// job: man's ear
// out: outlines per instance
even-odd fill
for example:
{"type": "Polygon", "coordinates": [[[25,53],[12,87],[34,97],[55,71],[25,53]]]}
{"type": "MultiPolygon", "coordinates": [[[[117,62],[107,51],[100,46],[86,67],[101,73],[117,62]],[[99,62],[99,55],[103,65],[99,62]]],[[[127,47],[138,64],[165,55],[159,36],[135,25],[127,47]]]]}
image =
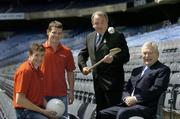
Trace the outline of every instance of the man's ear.
{"type": "Polygon", "coordinates": [[[47,28],[47,33],[45,34],[49,35],[49,30],[47,28]]]}
{"type": "Polygon", "coordinates": [[[93,23],[93,19],[91,22],[93,28],[95,29],[95,25],[93,23]]]}

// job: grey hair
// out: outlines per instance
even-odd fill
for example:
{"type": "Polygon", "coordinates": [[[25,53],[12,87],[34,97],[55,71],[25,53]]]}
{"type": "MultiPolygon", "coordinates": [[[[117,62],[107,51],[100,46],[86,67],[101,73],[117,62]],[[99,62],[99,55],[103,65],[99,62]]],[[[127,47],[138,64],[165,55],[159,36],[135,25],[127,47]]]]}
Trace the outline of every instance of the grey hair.
{"type": "Polygon", "coordinates": [[[94,12],[91,16],[91,20],[92,22],[95,15],[100,16],[104,16],[108,23],[108,17],[107,13],[106,13],[102,11],[98,11],[94,12]]]}
{"type": "Polygon", "coordinates": [[[141,50],[146,47],[151,48],[157,53],[159,54],[159,52],[157,44],[154,42],[145,42],[142,47],[141,50]]]}

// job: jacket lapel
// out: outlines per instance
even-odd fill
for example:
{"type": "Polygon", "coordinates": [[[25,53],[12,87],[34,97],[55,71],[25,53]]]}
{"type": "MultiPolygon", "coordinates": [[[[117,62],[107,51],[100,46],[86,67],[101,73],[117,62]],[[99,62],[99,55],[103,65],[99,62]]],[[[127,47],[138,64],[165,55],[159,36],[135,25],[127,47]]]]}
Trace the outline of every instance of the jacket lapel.
{"type": "Polygon", "coordinates": [[[96,50],[95,44],[96,46],[95,42],[96,44],[95,40],[96,42],[96,32],[94,32],[94,34],[92,36],[92,40],[89,44],[91,45],[89,46],[92,50],[92,53],[95,54],[95,48],[96,50]]]}
{"type": "Polygon", "coordinates": [[[137,79],[134,86],[135,88],[137,84],[143,77],[144,76],[141,76],[142,72],[144,68],[143,66],[141,70],[141,71],[137,77],[137,79]]]}

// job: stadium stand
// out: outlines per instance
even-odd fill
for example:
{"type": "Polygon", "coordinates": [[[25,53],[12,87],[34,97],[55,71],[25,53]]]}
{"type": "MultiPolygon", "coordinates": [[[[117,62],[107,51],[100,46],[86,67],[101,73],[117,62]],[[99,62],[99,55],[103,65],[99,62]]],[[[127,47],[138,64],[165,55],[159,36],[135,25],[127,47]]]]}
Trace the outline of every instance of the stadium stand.
{"type": "MultiPolygon", "coordinates": [[[[148,40],[158,42],[160,53],[160,61],[162,62],[171,68],[171,79],[167,90],[160,98],[157,112],[156,119],[180,119],[180,108],[179,104],[180,98],[180,84],[179,80],[180,76],[180,18],[177,20],[178,13],[178,5],[172,6],[180,0],[85,0],[69,0],[71,1],[63,0],[29,0],[31,1],[23,0],[0,0],[0,13],[2,21],[0,23],[3,24],[0,30],[7,27],[14,27],[6,25],[9,23],[14,24],[21,22],[16,19],[11,18],[6,21],[6,18],[2,15],[10,15],[18,13],[25,13],[22,22],[30,22],[30,27],[37,19],[41,19],[36,23],[39,24],[43,21],[48,22],[52,19],[57,18],[61,18],[64,23],[68,24],[66,17],[68,16],[70,20],[78,18],[79,22],[74,21],[78,28],[70,27],[71,30],[65,30],[64,38],[61,41],[73,50],[73,54],[76,66],[75,75],[75,82],[74,93],[75,99],[73,104],[68,106],[71,119],[94,119],[96,114],[95,109],[96,107],[94,94],[93,79],[91,74],[86,76],[82,75],[77,65],[77,55],[79,51],[84,45],[86,36],[92,29],[81,29],[80,24],[85,25],[84,21],[80,21],[80,19],[85,19],[90,16],[91,12],[92,11],[99,9],[106,11],[111,16],[110,19],[116,19],[110,24],[116,28],[116,29],[125,34],[131,55],[130,60],[124,67],[125,71],[125,81],[127,82],[130,77],[132,69],[139,66],[142,63],[140,54],[141,52],[140,48],[142,44],[148,40]],[[131,19],[129,16],[135,16],[128,23],[134,22],[133,26],[119,25],[122,22],[126,23],[126,18],[131,19]],[[150,22],[150,25],[143,25],[149,22],[143,22],[143,17],[149,15],[148,19],[156,23],[150,22]],[[148,8],[154,12],[153,9],[158,9],[157,13],[160,11],[164,14],[159,14],[155,15],[155,13],[148,13],[148,8]],[[158,18],[156,16],[160,17],[160,21],[153,20],[158,18]],[[117,14],[118,17],[113,17],[114,14],[117,14]],[[144,23],[139,25],[139,21],[144,23]],[[163,8],[167,6],[167,10],[163,8]],[[143,9],[143,13],[139,12],[143,9]]],[[[0,119],[15,119],[16,117],[11,102],[12,98],[13,82],[12,80],[14,72],[21,62],[27,58],[27,50],[32,42],[43,42],[47,35],[43,32],[31,32],[32,29],[24,29],[24,23],[21,32],[17,32],[17,27],[13,29],[13,34],[4,39],[0,39],[0,119]]],[[[129,119],[143,119],[140,117],[132,117],[129,119]]],[[[87,66],[91,66],[90,60],[87,66]]]]}
{"type": "Polygon", "coordinates": [[[44,1],[40,1],[42,0],[36,2],[30,1],[24,1],[22,0],[18,3],[14,2],[10,2],[10,5],[6,3],[7,4],[2,5],[2,9],[1,7],[0,12],[12,13],[25,12],[35,12],[52,10],[63,9],[70,9],[85,8],[97,6],[101,6],[109,4],[110,5],[125,2],[133,2],[133,0],[113,0],[109,1],[105,0],[85,0],[87,1],[82,0],[78,0],[72,1],[74,0],[68,1],[64,0],[58,1],[60,0],[44,1]],[[42,4],[43,2],[43,5],[39,5],[42,4]]]}
{"type": "Polygon", "coordinates": [[[0,118],[3,119],[16,119],[16,116],[14,108],[12,106],[12,102],[10,98],[2,91],[0,89],[0,100],[1,98],[0,103],[0,118]]]}

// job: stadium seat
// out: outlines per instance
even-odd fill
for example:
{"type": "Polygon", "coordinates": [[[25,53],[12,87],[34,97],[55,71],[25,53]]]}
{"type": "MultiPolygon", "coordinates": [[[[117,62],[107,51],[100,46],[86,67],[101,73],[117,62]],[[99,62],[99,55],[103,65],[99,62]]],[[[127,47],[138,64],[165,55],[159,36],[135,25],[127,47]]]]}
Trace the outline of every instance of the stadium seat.
{"type": "Polygon", "coordinates": [[[90,89],[89,93],[90,93],[94,94],[95,92],[94,91],[94,87],[93,80],[91,80],[90,83],[90,89]]]}
{"type": "Polygon", "coordinates": [[[175,74],[171,74],[173,75],[171,76],[168,88],[165,94],[164,106],[163,108],[164,116],[169,118],[173,116],[173,112],[174,112],[178,113],[179,111],[179,92],[177,94],[178,89],[179,91],[180,86],[180,73],[173,73],[175,74]]]}
{"type": "Polygon", "coordinates": [[[86,103],[83,103],[80,107],[78,111],[78,117],[81,119],[83,119],[86,109],[89,103],[85,102],[86,103]]]}
{"type": "Polygon", "coordinates": [[[89,103],[87,106],[86,111],[85,109],[84,115],[82,119],[95,119],[95,114],[96,104],[89,103]]]}
{"type": "MultiPolygon", "coordinates": [[[[174,56],[171,56],[174,57],[174,62],[179,62],[179,59],[180,59],[180,50],[178,52],[176,52],[176,54],[174,54],[174,56]]],[[[180,49],[180,48],[179,48],[180,49]]]]}
{"type": "Polygon", "coordinates": [[[180,80],[180,72],[179,72],[172,74],[172,75],[169,83],[173,85],[178,84],[180,83],[179,78],[180,80]]]}
{"type": "Polygon", "coordinates": [[[69,105],[68,108],[68,110],[69,108],[68,113],[75,116],[76,117],[78,117],[78,111],[80,107],[80,106],[84,103],[80,100],[75,99],[73,103],[74,104],[69,105]]]}
{"type": "Polygon", "coordinates": [[[143,117],[135,116],[131,117],[128,119],[145,119],[143,117]]]}
{"type": "MultiPolygon", "coordinates": [[[[180,115],[180,83],[179,79],[180,81],[180,76],[179,78],[180,74],[179,76],[180,73],[178,73],[177,74],[178,76],[177,81],[175,85],[174,94],[175,98],[174,105],[174,109],[173,109],[176,114],[180,115]]],[[[180,118],[180,116],[177,117],[180,118]]]]}
{"type": "Polygon", "coordinates": [[[174,112],[178,114],[180,114],[180,87],[177,88],[176,96],[175,107],[174,112]]]}
{"type": "Polygon", "coordinates": [[[165,97],[164,101],[163,110],[166,112],[170,112],[171,111],[170,108],[174,106],[172,105],[171,105],[170,101],[174,99],[174,96],[172,95],[173,85],[170,84],[166,92],[165,93],[165,97]]]}
{"type": "Polygon", "coordinates": [[[130,80],[131,73],[125,73],[125,82],[128,82],[129,78],[130,80]]]}
{"type": "Polygon", "coordinates": [[[74,116],[76,115],[69,114],[69,119],[79,119],[81,118],[74,116]]]}
{"type": "Polygon", "coordinates": [[[171,71],[173,72],[177,72],[179,70],[177,70],[179,63],[173,62],[170,66],[171,71]]]}

